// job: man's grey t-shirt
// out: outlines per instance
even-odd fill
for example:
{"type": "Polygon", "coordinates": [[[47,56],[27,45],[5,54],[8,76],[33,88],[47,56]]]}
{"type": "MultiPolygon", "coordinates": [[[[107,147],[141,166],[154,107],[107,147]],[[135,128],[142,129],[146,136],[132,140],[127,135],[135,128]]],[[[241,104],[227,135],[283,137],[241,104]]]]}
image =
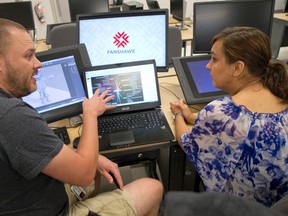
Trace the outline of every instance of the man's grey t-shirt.
{"type": "Polygon", "coordinates": [[[61,211],[65,210],[68,204],[68,200],[63,183],[46,175],[41,172],[46,165],[59,153],[63,146],[62,142],[48,126],[45,120],[31,107],[21,100],[14,97],[6,93],[0,89],[0,168],[1,172],[0,179],[0,215],[23,215],[28,216],[37,215],[46,216],[58,215],[61,211]]]}

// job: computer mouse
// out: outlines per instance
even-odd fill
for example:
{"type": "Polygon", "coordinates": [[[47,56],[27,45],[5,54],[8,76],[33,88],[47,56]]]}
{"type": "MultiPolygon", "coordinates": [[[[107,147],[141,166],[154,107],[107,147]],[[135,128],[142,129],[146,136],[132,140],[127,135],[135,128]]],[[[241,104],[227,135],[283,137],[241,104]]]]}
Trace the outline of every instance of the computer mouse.
{"type": "Polygon", "coordinates": [[[73,141],[73,148],[77,148],[79,144],[80,139],[80,135],[79,137],[76,137],[73,141]]]}

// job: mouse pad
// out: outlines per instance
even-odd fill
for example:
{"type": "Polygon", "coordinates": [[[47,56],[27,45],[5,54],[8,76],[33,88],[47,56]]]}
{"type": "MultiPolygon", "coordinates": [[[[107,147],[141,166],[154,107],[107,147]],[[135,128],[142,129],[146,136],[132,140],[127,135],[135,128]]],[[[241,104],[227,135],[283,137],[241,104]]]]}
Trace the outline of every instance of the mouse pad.
{"type": "Polygon", "coordinates": [[[110,134],[109,136],[110,140],[110,144],[111,146],[115,146],[127,144],[131,144],[135,142],[134,136],[132,131],[121,131],[123,132],[118,132],[110,134]]]}

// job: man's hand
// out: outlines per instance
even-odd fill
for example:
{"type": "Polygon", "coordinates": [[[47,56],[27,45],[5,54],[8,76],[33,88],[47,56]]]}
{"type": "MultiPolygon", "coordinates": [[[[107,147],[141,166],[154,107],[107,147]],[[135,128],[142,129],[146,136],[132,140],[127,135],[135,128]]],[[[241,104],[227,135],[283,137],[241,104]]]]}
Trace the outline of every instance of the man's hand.
{"type": "Polygon", "coordinates": [[[105,157],[101,155],[99,155],[98,162],[98,171],[102,174],[100,175],[104,176],[109,183],[112,184],[114,183],[113,176],[110,176],[112,175],[108,173],[110,172],[114,175],[116,180],[118,184],[120,189],[123,190],[123,183],[121,175],[117,164],[113,162],[105,157]]]}

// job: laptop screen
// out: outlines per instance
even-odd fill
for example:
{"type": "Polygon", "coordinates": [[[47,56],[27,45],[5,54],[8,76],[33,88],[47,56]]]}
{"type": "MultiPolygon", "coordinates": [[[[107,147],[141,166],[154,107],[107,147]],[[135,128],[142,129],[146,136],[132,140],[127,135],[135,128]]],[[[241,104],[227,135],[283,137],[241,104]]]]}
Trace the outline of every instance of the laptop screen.
{"type": "Polygon", "coordinates": [[[160,101],[156,67],[154,60],[148,60],[146,61],[141,61],[126,63],[108,65],[98,66],[86,69],[84,73],[84,81],[88,97],[92,97],[96,89],[100,88],[102,92],[106,90],[111,90],[110,94],[114,94],[115,98],[109,103],[117,105],[117,108],[108,111],[105,113],[118,113],[154,108],[160,106],[160,101]]]}
{"type": "Polygon", "coordinates": [[[49,51],[45,51],[40,53],[36,53],[37,58],[42,62],[42,68],[39,69],[37,75],[35,75],[37,87],[36,91],[21,99],[36,109],[48,123],[56,121],[82,113],[82,102],[86,96],[80,73],[82,69],[84,60],[82,62],[78,50],[86,47],[79,45],[74,47],[55,49],[49,51]]]}
{"type": "Polygon", "coordinates": [[[200,56],[178,57],[172,59],[176,73],[177,75],[187,104],[193,104],[206,103],[210,102],[215,99],[225,96],[227,93],[218,88],[214,87],[212,79],[210,73],[206,68],[206,66],[211,58],[210,55],[198,55],[200,56]]]}

